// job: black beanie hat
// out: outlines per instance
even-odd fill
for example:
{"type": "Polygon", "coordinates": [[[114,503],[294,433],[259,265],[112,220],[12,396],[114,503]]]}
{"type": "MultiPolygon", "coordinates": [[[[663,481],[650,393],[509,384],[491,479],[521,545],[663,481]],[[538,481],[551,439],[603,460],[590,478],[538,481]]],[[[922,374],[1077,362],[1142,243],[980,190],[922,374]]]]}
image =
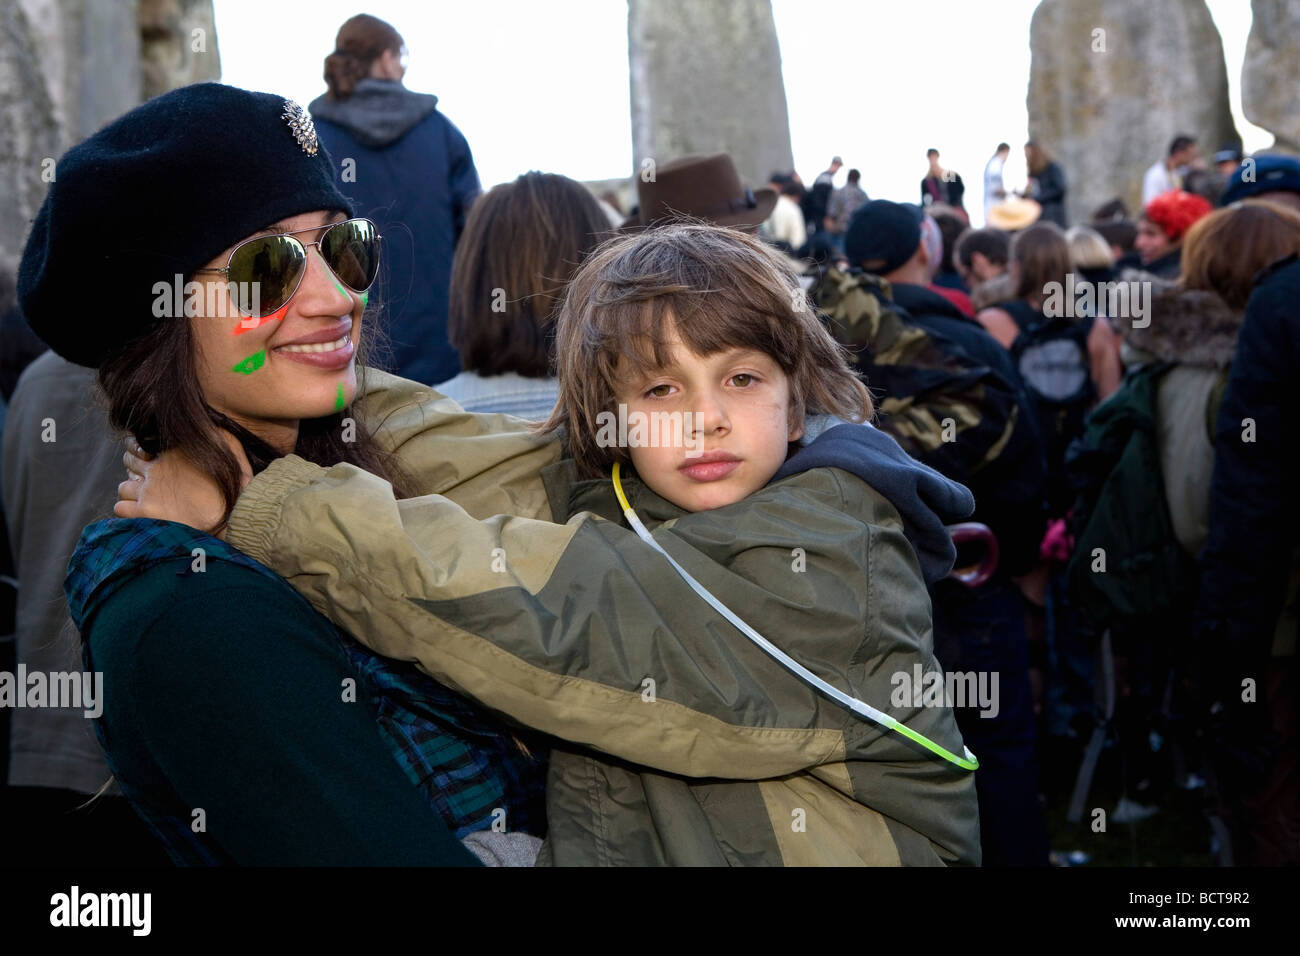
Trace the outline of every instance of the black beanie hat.
{"type": "Polygon", "coordinates": [[[333,165],[318,142],[309,114],[286,98],[211,82],[183,87],[147,101],[68,151],[57,163],[54,181],[32,227],[17,276],[20,307],[34,330],[57,353],[74,363],[97,368],[108,355],[167,319],[154,317],[155,284],[189,280],[193,272],[245,237],[286,218],[320,209],[353,215],[351,205],[335,186],[333,165]]]}
{"type": "Polygon", "coordinates": [[[873,264],[872,272],[882,275],[891,272],[909,261],[916,252],[921,239],[921,223],[925,214],[918,205],[899,203],[881,199],[867,202],[854,213],[847,230],[845,240],[845,252],[852,266],[861,268],[865,261],[873,264]]]}

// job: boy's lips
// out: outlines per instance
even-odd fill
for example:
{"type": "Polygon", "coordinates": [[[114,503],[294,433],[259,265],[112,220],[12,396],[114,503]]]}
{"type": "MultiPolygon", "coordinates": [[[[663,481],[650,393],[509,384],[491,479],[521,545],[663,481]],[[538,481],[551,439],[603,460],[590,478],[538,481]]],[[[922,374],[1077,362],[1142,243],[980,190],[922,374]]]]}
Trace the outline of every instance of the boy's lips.
{"type": "Polygon", "coordinates": [[[679,467],[679,471],[694,481],[705,482],[715,481],[727,477],[741,464],[741,459],[733,455],[722,452],[709,452],[688,460],[679,467]]]}

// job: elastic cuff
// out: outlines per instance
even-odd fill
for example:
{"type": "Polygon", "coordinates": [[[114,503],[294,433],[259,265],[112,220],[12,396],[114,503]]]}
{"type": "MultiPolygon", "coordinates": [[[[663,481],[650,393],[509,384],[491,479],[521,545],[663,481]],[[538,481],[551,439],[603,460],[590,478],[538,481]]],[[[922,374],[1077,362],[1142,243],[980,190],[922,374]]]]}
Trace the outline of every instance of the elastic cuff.
{"type": "Polygon", "coordinates": [[[274,540],[279,528],[284,502],[289,494],[308,485],[326,474],[326,469],[293,454],[272,462],[263,472],[253,478],[242,492],[230,517],[226,532],[226,541],[251,557],[271,567],[274,540]]]}

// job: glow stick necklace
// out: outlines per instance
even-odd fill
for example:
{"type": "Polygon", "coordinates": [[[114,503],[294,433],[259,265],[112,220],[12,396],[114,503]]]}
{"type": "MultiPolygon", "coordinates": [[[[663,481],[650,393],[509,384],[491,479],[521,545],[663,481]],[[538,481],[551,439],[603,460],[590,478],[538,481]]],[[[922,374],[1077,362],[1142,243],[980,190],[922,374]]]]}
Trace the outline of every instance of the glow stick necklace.
{"type": "Polygon", "coordinates": [[[933,741],[887,714],[841,691],[811,672],[765,638],[737,616],[683,568],[653,537],[640,520],[626,498],[620,481],[620,463],[614,462],[612,475],[613,485],[620,505],[631,526],[640,538],[665,557],[670,564],[691,588],[695,592],[754,643],[788,670],[825,695],[854,713],[865,717],[913,741],[952,764],[969,771],[976,770],[979,765],[976,757],[964,744],[965,757],[959,757],[933,741]]]}

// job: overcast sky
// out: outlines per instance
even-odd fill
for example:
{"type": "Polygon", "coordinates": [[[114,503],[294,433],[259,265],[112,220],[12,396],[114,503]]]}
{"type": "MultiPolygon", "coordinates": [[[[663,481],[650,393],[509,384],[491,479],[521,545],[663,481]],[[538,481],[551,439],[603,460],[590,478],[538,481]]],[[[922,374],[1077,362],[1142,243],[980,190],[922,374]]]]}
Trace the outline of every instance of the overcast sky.
{"type": "MultiPolygon", "coordinates": [[[[224,83],[282,93],[304,104],[323,92],[322,65],[342,21],[362,11],[392,22],[411,50],[406,86],[439,95],[441,110],[466,134],[485,188],[533,168],[589,181],[631,174],[632,168],[625,0],[372,0],[361,5],[354,0],[214,0],[224,83]]],[[[1026,91],[1029,69],[1029,21],[1038,0],[852,0],[773,0],[796,167],[808,182],[836,152],[861,171],[870,196],[915,201],[928,147],[940,148],[943,164],[959,172],[967,182],[967,206],[977,223],[982,217],[982,168],[999,139],[1014,144],[1008,186],[1024,184],[1022,145],[1027,136],[1026,91]]],[[[1234,118],[1248,151],[1269,145],[1270,135],[1248,124],[1240,112],[1239,79],[1251,15],[1247,0],[1207,0],[1223,38],[1234,118]]]]}

